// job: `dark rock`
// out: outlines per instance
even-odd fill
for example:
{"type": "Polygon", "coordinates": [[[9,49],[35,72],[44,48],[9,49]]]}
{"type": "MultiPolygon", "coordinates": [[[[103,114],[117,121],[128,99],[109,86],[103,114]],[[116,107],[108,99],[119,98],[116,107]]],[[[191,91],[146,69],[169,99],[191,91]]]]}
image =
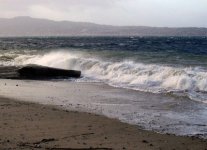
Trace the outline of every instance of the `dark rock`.
{"type": "Polygon", "coordinates": [[[70,77],[79,78],[81,76],[81,72],[80,71],[72,70],[68,70],[55,68],[31,64],[31,65],[24,66],[16,71],[18,72],[20,78],[32,79],[51,78],[66,77],[70,77]]]}
{"type": "Polygon", "coordinates": [[[150,143],[146,140],[142,140],[143,143],[150,143]]]}
{"type": "Polygon", "coordinates": [[[55,68],[43,66],[38,65],[34,65],[30,64],[32,65],[21,66],[8,66],[0,67],[0,78],[3,79],[32,79],[36,80],[41,79],[45,79],[62,78],[70,78],[68,77],[78,78],[81,76],[81,72],[80,71],[72,70],[67,70],[55,68]]]}

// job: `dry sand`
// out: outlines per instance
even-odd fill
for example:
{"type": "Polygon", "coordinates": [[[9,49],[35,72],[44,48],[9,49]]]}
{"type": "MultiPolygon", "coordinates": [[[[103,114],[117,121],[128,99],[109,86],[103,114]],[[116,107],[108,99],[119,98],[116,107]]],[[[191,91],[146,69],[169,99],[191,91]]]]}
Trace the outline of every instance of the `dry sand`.
{"type": "Polygon", "coordinates": [[[48,106],[11,100],[4,98],[0,98],[0,149],[69,149],[114,149],[121,150],[119,149],[138,150],[175,150],[207,150],[207,140],[201,140],[194,137],[180,137],[172,135],[165,135],[139,129],[138,127],[117,121],[119,120],[111,119],[97,115],[86,113],[66,111],[58,109],[53,106],[48,106]]]}

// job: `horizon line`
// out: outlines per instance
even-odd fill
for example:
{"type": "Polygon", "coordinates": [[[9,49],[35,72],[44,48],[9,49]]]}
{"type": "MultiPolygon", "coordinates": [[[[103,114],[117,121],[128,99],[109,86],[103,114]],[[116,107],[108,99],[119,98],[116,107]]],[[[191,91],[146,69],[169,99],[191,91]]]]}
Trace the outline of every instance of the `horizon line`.
{"type": "Polygon", "coordinates": [[[199,26],[201,27],[195,26],[185,26],[177,27],[161,26],[155,26],[139,25],[118,25],[102,24],[93,22],[79,21],[63,20],[55,20],[47,18],[42,18],[27,16],[16,16],[12,17],[0,17],[0,19],[10,19],[23,18],[38,19],[51,21],[58,22],[68,22],[81,23],[85,23],[97,25],[107,26],[120,27],[142,27],[157,28],[167,28],[171,29],[169,28],[173,29],[173,28],[177,29],[181,28],[179,29],[184,28],[194,28],[207,29],[207,27],[205,27],[199,26]]]}

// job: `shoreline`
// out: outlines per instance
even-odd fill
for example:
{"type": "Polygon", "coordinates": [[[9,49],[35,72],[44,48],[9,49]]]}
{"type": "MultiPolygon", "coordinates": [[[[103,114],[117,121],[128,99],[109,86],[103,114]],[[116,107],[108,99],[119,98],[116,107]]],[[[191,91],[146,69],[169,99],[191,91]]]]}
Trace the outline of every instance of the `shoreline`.
{"type": "Polygon", "coordinates": [[[0,79],[0,97],[4,97],[21,101],[29,102],[54,106],[64,110],[73,111],[87,112],[102,115],[110,118],[114,118],[126,123],[139,126],[143,129],[154,131],[161,133],[168,133],[183,136],[197,136],[201,138],[207,139],[206,120],[207,119],[206,114],[207,109],[205,104],[189,100],[182,97],[173,97],[169,95],[148,93],[125,89],[112,87],[102,83],[85,83],[66,81],[43,81],[21,80],[6,80],[0,79]]]}
{"type": "Polygon", "coordinates": [[[1,111],[0,122],[0,148],[5,149],[32,149],[46,149],[44,148],[53,149],[61,148],[82,149],[132,149],[153,150],[151,149],[168,150],[174,149],[179,150],[187,149],[192,150],[205,150],[207,147],[207,140],[199,139],[195,137],[184,137],[167,134],[161,134],[150,131],[146,131],[138,128],[137,126],[123,123],[116,119],[112,119],[102,116],[94,114],[72,111],[62,110],[54,106],[48,105],[43,105],[27,102],[18,101],[5,98],[0,98],[0,107],[1,111]]]}

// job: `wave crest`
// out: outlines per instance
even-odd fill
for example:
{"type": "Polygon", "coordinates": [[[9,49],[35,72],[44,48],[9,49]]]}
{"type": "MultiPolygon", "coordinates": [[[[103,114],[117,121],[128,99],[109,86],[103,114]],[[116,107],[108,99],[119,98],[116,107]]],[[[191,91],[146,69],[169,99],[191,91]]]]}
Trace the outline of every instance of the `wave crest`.
{"type": "Polygon", "coordinates": [[[199,67],[176,67],[168,66],[153,64],[144,64],[132,61],[122,60],[124,61],[118,62],[106,61],[102,59],[98,58],[92,58],[92,56],[79,53],[66,52],[62,51],[60,52],[51,52],[43,55],[21,56],[15,58],[15,61],[24,64],[28,64],[30,63],[66,69],[76,69],[81,70],[85,77],[103,81],[104,82],[114,86],[155,93],[169,93],[167,92],[180,93],[186,95],[192,99],[207,102],[207,71],[199,67]]]}

